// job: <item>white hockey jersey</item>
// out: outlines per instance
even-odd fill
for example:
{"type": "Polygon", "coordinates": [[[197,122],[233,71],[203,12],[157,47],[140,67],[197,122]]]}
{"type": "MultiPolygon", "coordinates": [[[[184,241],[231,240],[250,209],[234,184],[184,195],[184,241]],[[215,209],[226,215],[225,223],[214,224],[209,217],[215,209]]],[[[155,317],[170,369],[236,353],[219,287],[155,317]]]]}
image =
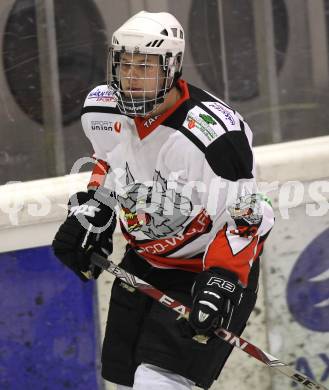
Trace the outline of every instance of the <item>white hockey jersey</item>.
{"type": "Polygon", "coordinates": [[[267,202],[262,201],[262,220],[252,235],[243,235],[227,210],[239,197],[256,192],[254,161],[252,151],[252,132],[239,113],[211,94],[179,80],[178,85],[181,91],[181,99],[165,113],[153,118],[131,118],[121,114],[116,105],[116,98],[106,85],[101,85],[92,90],[87,97],[82,112],[82,126],[93,146],[95,159],[100,162],[95,168],[91,185],[99,185],[100,168],[109,167],[105,185],[115,192],[121,229],[126,239],[142,257],[155,267],[166,268],[177,268],[195,272],[215,266],[224,268],[236,273],[243,285],[247,284],[251,265],[258,259],[265,240],[274,223],[273,210],[267,202]]]}

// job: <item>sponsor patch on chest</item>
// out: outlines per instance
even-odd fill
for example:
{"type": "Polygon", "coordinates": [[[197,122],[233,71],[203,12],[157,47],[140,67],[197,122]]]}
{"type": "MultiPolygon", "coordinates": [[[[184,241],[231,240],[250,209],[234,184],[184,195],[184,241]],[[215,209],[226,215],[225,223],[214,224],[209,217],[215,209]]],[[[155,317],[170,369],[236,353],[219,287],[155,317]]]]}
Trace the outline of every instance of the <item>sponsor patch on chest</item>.
{"type": "Polygon", "coordinates": [[[195,107],[189,111],[183,124],[183,126],[189,130],[206,146],[207,146],[213,142],[219,137],[225,133],[225,131],[220,123],[216,120],[215,116],[210,115],[204,110],[199,107],[195,107]]]}

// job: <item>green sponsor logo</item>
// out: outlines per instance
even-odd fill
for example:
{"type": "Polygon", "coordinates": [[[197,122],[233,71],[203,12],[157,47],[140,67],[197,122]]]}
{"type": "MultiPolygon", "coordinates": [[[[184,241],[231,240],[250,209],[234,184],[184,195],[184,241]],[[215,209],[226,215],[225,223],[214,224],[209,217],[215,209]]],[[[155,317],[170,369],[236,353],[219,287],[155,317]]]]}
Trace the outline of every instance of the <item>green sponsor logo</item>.
{"type": "MultiPolygon", "coordinates": [[[[188,124],[188,128],[191,129],[195,127],[200,130],[203,134],[210,142],[217,138],[217,134],[209,125],[209,124],[204,122],[204,119],[200,118],[203,119],[202,123],[199,118],[194,116],[190,114],[187,118],[188,124]]],[[[198,115],[201,116],[202,114],[198,115]]],[[[210,116],[209,117],[212,119],[210,116]]]]}
{"type": "Polygon", "coordinates": [[[210,115],[204,114],[199,114],[199,117],[205,122],[209,125],[215,125],[217,124],[215,120],[210,115]]]}

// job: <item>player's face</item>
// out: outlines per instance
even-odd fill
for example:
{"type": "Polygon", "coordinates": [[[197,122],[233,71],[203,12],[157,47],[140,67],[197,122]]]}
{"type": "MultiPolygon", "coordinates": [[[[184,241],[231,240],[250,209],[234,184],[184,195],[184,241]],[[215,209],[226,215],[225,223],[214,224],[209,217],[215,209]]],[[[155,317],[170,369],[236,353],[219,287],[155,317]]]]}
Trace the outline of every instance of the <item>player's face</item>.
{"type": "Polygon", "coordinates": [[[160,65],[160,57],[157,55],[152,55],[129,53],[123,53],[121,56],[119,65],[118,74],[124,94],[133,98],[155,98],[161,88],[163,88],[164,78],[165,74],[160,65]]]}

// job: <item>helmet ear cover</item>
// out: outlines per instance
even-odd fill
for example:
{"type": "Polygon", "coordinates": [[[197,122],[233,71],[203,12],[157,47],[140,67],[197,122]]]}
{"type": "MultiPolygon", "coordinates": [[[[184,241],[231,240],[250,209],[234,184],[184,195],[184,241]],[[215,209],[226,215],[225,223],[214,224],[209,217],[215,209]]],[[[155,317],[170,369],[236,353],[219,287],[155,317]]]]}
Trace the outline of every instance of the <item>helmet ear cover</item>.
{"type": "Polygon", "coordinates": [[[167,53],[164,55],[160,55],[160,65],[162,66],[165,73],[166,73],[169,65],[170,69],[168,76],[169,78],[173,78],[173,82],[171,88],[176,84],[177,80],[181,77],[182,73],[181,60],[182,62],[182,53],[178,53],[174,58],[171,53],[167,53]]]}

